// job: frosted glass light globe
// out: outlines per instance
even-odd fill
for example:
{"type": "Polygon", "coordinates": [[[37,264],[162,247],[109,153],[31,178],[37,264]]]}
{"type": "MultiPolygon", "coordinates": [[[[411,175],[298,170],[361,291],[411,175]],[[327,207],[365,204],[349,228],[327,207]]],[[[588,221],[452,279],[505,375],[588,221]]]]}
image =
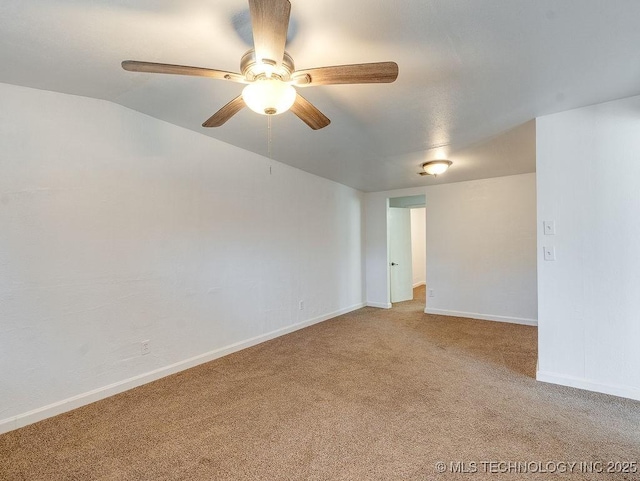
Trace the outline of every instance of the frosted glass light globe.
{"type": "Polygon", "coordinates": [[[437,160],[435,161],[427,162],[422,165],[423,169],[427,174],[436,176],[442,174],[447,171],[452,162],[447,160],[437,160]]]}
{"type": "Polygon", "coordinates": [[[277,115],[289,110],[294,103],[297,95],[294,87],[279,80],[274,78],[259,79],[245,87],[242,93],[242,97],[246,105],[255,112],[264,115],[277,115]]]}

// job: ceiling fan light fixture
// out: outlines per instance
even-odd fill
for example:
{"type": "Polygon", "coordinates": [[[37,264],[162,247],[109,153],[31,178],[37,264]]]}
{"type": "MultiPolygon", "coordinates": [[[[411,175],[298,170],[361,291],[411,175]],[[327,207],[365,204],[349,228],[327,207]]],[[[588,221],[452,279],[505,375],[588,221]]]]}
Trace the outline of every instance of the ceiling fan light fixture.
{"type": "Polygon", "coordinates": [[[290,24],[291,0],[248,0],[253,46],[241,57],[240,66],[241,73],[184,65],[128,60],[122,62],[122,68],[126,71],[204,77],[247,85],[242,93],[223,106],[201,125],[206,128],[220,127],[245,107],[259,114],[268,116],[280,114],[289,110],[312,129],[317,130],[327,127],[331,122],[317,107],[296,92],[296,88],[331,85],[392,83],[398,78],[398,65],[392,61],[320,67],[296,71],[292,57],[285,50],[290,24]]]}
{"type": "Polygon", "coordinates": [[[426,174],[435,176],[440,175],[447,171],[452,164],[452,162],[448,160],[434,160],[436,161],[431,161],[423,163],[422,166],[423,169],[426,174]]]}
{"type": "Polygon", "coordinates": [[[255,112],[264,115],[276,115],[285,112],[291,108],[295,102],[297,93],[294,87],[276,78],[267,78],[259,79],[245,87],[242,93],[242,97],[246,105],[255,112]]]}

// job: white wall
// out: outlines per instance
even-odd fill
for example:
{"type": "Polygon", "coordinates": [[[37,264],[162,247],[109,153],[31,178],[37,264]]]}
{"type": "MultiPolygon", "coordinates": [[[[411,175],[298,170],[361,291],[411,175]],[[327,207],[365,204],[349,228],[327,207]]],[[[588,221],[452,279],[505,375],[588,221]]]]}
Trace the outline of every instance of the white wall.
{"type": "Polygon", "coordinates": [[[535,173],[457,183],[434,185],[427,187],[365,194],[366,210],[366,276],[367,304],[385,308],[388,303],[388,282],[386,216],[386,199],[411,195],[426,194],[427,244],[426,281],[429,289],[434,289],[435,296],[427,298],[427,312],[529,324],[535,324],[537,319],[536,254],[536,206],[535,173]]]}
{"type": "Polygon", "coordinates": [[[299,327],[363,305],[362,193],[108,102],[0,84],[0,405],[0,431],[6,431],[299,327]],[[141,357],[140,341],[150,340],[151,353],[141,357]],[[304,300],[304,310],[298,310],[298,300],[304,300]]]}
{"type": "Polygon", "coordinates": [[[528,324],[535,324],[537,319],[536,270],[536,174],[520,175],[433,186],[427,188],[427,284],[434,296],[428,297],[426,312],[528,324]]]}
{"type": "Polygon", "coordinates": [[[632,398],[640,398],[640,190],[640,96],[537,118],[539,327],[539,366],[538,379],[632,398]],[[555,246],[556,261],[543,261],[542,246],[555,246]],[[556,234],[547,236],[542,233],[542,221],[555,221],[556,234]]]}
{"type": "Polygon", "coordinates": [[[411,232],[412,256],[413,287],[426,284],[426,208],[415,208],[411,210],[411,232]]]}

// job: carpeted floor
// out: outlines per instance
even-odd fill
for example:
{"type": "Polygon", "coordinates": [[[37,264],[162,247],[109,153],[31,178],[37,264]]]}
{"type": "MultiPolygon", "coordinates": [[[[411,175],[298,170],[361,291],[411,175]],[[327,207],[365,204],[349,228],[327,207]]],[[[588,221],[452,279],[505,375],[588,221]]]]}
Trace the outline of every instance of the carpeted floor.
{"type": "Polygon", "coordinates": [[[398,304],[391,310],[365,308],[28,427],[0,436],[0,480],[271,480],[473,480],[640,479],[640,474],[623,474],[624,465],[611,464],[613,473],[598,473],[610,462],[640,462],[640,402],[535,382],[537,328],[423,314],[424,287],[414,301],[398,304]],[[497,462],[529,463],[508,466],[497,462]]]}

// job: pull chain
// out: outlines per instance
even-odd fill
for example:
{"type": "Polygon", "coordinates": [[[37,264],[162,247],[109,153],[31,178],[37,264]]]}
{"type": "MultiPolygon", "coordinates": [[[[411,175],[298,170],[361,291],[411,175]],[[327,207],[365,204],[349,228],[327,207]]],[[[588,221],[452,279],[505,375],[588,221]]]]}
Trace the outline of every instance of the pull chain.
{"type": "Polygon", "coordinates": [[[268,157],[271,161],[272,155],[272,141],[271,120],[271,115],[267,115],[268,137],[268,157]]]}
{"type": "MultiPolygon", "coordinates": [[[[268,156],[269,160],[272,160],[272,140],[271,115],[267,115],[268,133],[268,156]]],[[[270,175],[272,172],[272,167],[270,164],[269,168],[270,170],[270,175]]]]}

